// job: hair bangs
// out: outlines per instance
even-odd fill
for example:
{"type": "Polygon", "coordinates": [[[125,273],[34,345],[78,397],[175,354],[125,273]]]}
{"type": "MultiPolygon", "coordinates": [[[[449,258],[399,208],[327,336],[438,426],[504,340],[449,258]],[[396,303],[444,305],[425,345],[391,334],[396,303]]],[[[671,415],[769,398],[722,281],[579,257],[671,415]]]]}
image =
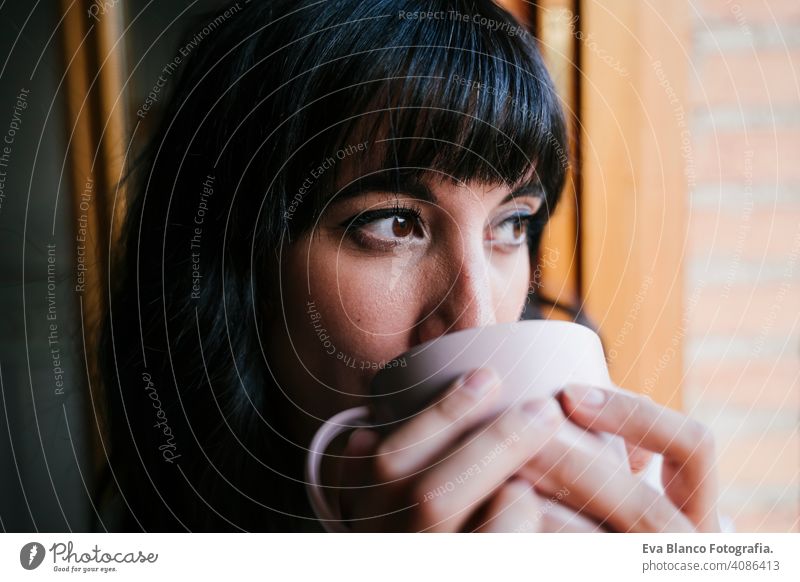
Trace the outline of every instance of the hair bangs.
{"type": "MultiPolygon", "coordinates": [[[[304,168],[291,169],[294,177],[321,173],[313,169],[329,158],[347,159],[317,181],[312,212],[316,216],[341,185],[370,173],[386,171],[417,174],[418,179],[444,179],[460,183],[503,184],[513,188],[529,183],[542,186],[550,212],[555,204],[566,173],[566,141],[563,117],[558,100],[531,36],[526,32],[514,35],[453,17],[421,22],[385,15],[370,22],[370,37],[348,38],[346,28],[319,39],[333,49],[325,53],[335,57],[312,71],[294,94],[311,105],[308,118],[319,120],[319,124],[302,132],[309,140],[302,144],[304,168]],[[363,144],[355,155],[349,154],[357,144],[363,144]],[[316,94],[312,88],[325,89],[316,94]]],[[[509,14],[497,6],[481,3],[481,19],[520,27],[509,14]]],[[[475,5],[469,2],[448,2],[450,8],[474,15],[475,5]]]]}

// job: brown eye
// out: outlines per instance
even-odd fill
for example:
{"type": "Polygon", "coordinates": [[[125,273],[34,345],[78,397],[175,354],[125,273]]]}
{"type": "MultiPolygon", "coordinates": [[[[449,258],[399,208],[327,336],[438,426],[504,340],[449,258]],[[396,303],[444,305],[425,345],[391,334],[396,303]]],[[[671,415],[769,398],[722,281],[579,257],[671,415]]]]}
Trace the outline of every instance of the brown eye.
{"type": "Polygon", "coordinates": [[[493,244],[499,244],[509,246],[520,246],[526,243],[528,222],[532,219],[532,215],[514,215],[502,221],[498,226],[490,228],[490,239],[493,244]]]}
{"type": "Polygon", "coordinates": [[[524,233],[524,227],[521,220],[516,220],[512,223],[513,227],[513,235],[514,239],[519,239],[524,233]]]}
{"type": "Polygon", "coordinates": [[[356,246],[373,251],[392,252],[399,248],[408,245],[417,244],[426,239],[426,231],[422,217],[422,212],[415,206],[398,201],[394,206],[363,211],[340,224],[347,235],[356,246]]]}
{"type": "Polygon", "coordinates": [[[396,237],[400,238],[404,238],[410,236],[413,232],[413,223],[405,217],[395,216],[392,225],[392,234],[396,237]]]}
{"type": "Polygon", "coordinates": [[[394,244],[404,244],[424,237],[420,212],[415,209],[396,205],[395,207],[377,210],[363,213],[351,221],[348,228],[352,232],[360,232],[376,239],[390,241],[394,244]]]}

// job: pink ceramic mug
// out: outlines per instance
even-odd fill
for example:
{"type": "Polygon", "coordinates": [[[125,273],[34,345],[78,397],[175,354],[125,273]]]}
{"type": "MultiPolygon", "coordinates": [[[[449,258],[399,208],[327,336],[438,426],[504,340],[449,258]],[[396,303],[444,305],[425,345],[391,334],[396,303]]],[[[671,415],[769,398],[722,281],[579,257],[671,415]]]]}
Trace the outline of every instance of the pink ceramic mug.
{"type": "MultiPolygon", "coordinates": [[[[440,396],[460,375],[479,367],[492,367],[498,374],[503,384],[495,408],[487,417],[498,413],[525,400],[552,396],[568,383],[584,383],[613,389],[600,339],[592,330],[580,324],[553,320],[527,320],[463,330],[439,337],[414,347],[391,361],[377,373],[372,382],[368,405],[349,409],[335,415],[323,424],[312,439],[306,461],[306,487],[312,507],[326,530],[334,532],[346,531],[336,511],[329,506],[320,482],[320,464],[327,448],[337,436],[356,427],[369,427],[384,433],[423,410],[440,396]]],[[[627,470],[627,456],[622,438],[604,434],[608,446],[615,452],[627,470]]]]}

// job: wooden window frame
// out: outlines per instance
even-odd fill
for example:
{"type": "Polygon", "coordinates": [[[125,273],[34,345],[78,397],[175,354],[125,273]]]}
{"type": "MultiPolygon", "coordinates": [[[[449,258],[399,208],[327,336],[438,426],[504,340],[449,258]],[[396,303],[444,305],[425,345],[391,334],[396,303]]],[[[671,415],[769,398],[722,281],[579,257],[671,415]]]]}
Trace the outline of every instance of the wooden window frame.
{"type": "MultiPolygon", "coordinates": [[[[613,382],[674,408],[682,408],[683,352],[685,330],[683,255],[687,240],[688,188],[681,146],[687,135],[682,122],[688,75],[689,10],[684,1],[661,3],[656,7],[626,0],[500,0],[535,33],[568,117],[573,158],[578,164],[570,171],[562,199],[542,239],[542,293],[587,315],[596,324],[604,344],[613,382]]],[[[563,318],[562,314],[552,309],[544,315],[563,318]]]]}

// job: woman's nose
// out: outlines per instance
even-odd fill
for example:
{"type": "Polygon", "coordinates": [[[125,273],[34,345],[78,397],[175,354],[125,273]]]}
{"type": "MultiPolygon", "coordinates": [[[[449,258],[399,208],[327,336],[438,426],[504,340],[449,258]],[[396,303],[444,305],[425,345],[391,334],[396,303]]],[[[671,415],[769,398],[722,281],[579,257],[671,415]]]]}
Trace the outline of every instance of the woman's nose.
{"type": "Polygon", "coordinates": [[[417,342],[421,343],[458,330],[496,324],[496,316],[494,307],[489,263],[482,247],[464,245],[463,252],[450,255],[443,260],[435,281],[431,281],[426,288],[435,290],[430,297],[422,319],[418,325],[417,342]]]}

